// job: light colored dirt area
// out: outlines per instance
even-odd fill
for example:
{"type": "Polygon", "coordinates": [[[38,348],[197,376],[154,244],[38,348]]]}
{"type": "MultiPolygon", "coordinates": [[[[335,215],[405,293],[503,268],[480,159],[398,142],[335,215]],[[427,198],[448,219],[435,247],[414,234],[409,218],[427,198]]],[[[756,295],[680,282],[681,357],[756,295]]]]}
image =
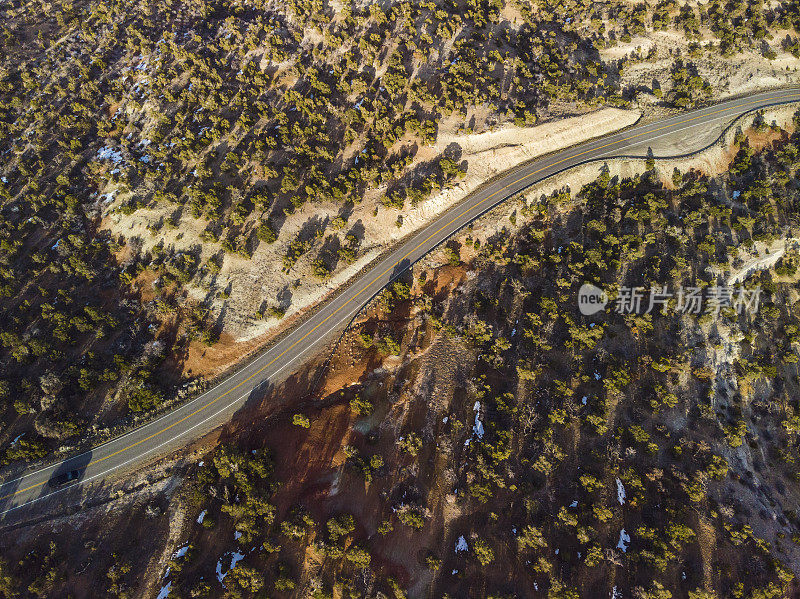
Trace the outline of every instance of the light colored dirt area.
{"type": "Polygon", "coordinates": [[[468,135],[440,134],[436,147],[439,153],[455,142],[460,146],[468,163],[467,175],[458,186],[440,193],[420,205],[419,209],[405,218],[405,224],[423,224],[491,178],[535,157],[550,153],[588,139],[601,136],[633,124],[638,120],[640,112],[608,108],[586,115],[568,118],[537,126],[524,128],[508,125],[498,130],[468,135]]]}
{"type": "MultiPolygon", "coordinates": [[[[618,60],[625,57],[634,57],[626,66],[621,81],[623,87],[652,88],[654,78],[658,81],[665,92],[670,89],[670,70],[676,57],[680,56],[696,65],[699,74],[711,84],[717,99],[743,94],[761,89],[797,83],[800,78],[798,72],[800,61],[781,49],[781,42],[789,31],[777,32],[769,45],[778,54],[775,59],[769,60],[756,51],[741,52],[731,57],[722,57],[718,48],[704,51],[693,57],[689,51],[690,41],[679,31],[651,31],[634,37],[627,43],[620,42],[616,45],[601,50],[600,54],[604,61],[618,60]],[[654,47],[657,51],[657,56],[644,59],[654,47]]],[[[695,41],[704,46],[715,40],[708,31],[701,31],[702,37],[695,41]]],[[[640,102],[657,101],[654,96],[647,94],[639,97],[640,102]]]]}
{"type": "MultiPolygon", "coordinates": [[[[255,340],[262,341],[277,329],[278,319],[255,320],[254,314],[265,304],[287,308],[287,318],[316,303],[360,271],[390,244],[424,225],[493,176],[534,157],[612,132],[636,122],[639,112],[604,108],[598,111],[532,127],[524,128],[507,125],[485,133],[458,136],[455,126],[443,127],[436,145],[419,154],[429,160],[454,143],[462,148],[462,159],[467,161],[467,175],[456,186],[434,195],[414,207],[408,206],[402,211],[402,224],[398,226],[399,211],[381,206],[374,212],[383,189],[373,190],[362,204],[355,206],[346,226],[335,232],[329,223],[341,213],[341,205],[330,203],[307,205],[288,218],[281,227],[278,241],[273,244],[260,243],[250,260],[230,254],[226,255],[219,275],[212,281],[196,281],[189,288],[189,293],[199,301],[227,287],[230,294],[227,299],[213,299],[212,313],[222,322],[224,333],[237,343],[255,340]],[[336,236],[343,244],[345,235],[351,232],[361,239],[358,258],[351,266],[340,263],[329,279],[322,280],[311,274],[311,267],[325,242],[323,237],[286,273],[283,268],[282,258],[291,242],[303,228],[317,222],[326,235],[336,236]]],[[[220,244],[203,242],[200,237],[207,223],[182,213],[175,228],[164,227],[153,235],[147,227],[171,216],[175,208],[169,205],[140,209],[128,216],[116,209],[126,198],[124,193],[116,193],[113,200],[104,204],[103,227],[129,240],[138,239],[146,252],[163,240],[164,246],[180,251],[199,249],[203,261],[220,251],[220,244]]]]}
{"type": "MultiPolygon", "coordinates": [[[[656,160],[656,167],[664,185],[671,188],[671,177],[674,167],[685,173],[693,169],[708,175],[717,175],[727,170],[736,153],[733,141],[738,128],[744,132],[753,148],[757,150],[767,146],[780,135],[774,131],[758,132],[753,129],[755,115],[751,114],[738,119],[717,142],[705,150],[687,157],[656,160]]],[[[611,176],[624,178],[643,173],[645,169],[645,159],[615,158],[576,167],[530,187],[524,194],[525,202],[529,204],[538,202],[542,197],[564,189],[574,195],[585,185],[595,180],[604,166],[608,167],[611,176]]],[[[516,219],[516,225],[511,222],[512,216],[519,213],[520,204],[508,202],[497,207],[476,221],[470,235],[483,243],[492,236],[503,230],[512,231],[523,225],[522,219],[516,219]]],[[[763,120],[790,132],[794,130],[793,117],[798,108],[797,103],[767,109],[763,113],[763,120]]],[[[659,146],[653,148],[655,153],[673,153],[674,140],[664,139],[659,146]]],[[[432,255],[430,261],[423,261],[423,264],[441,263],[444,257],[432,255]]],[[[466,237],[467,233],[463,233],[460,240],[466,237]]],[[[759,248],[762,255],[765,248],[759,248]]]]}
{"type": "Polygon", "coordinates": [[[793,239],[789,241],[781,240],[774,244],[767,246],[756,242],[755,256],[748,258],[742,266],[734,270],[727,278],[726,284],[732,286],[743,281],[751,275],[759,271],[768,269],[772,267],[784,256],[789,243],[796,247],[797,241],[793,239]]]}
{"type": "Polygon", "coordinates": [[[704,581],[705,588],[713,588],[713,566],[714,556],[717,546],[715,530],[713,526],[704,519],[700,519],[697,529],[699,538],[699,544],[701,552],[704,581]]]}
{"type": "MultiPolygon", "coordinates": [[[[557,150],[567,144],[602,135],[623,126],[633,124],[638,117],[638,112],[612,108],[607,108],[587,115],[567,118],[533,127],[517,127],[511,124],[496,130],[466,135],[446,134],[440,135],[434,147],[439,151],[443,151],[450,143],[458,143],[468,158],[476,162],[482,159],[485,164],[492,166],[497,158],[502,157],[514,150],[528,156],[536,156],[557,150]],[[483,152],[490,152],[488,159],[483,152]]],[[[502,161],[497,168],[504,169],[502,161]]]]}
{"type": "Polygon", "coordinates": [[[223,333],[218,341],[211,346],[195,340],[190,343],[186,360],[182,364],[184,377],[202,376],[213,378],[224,370],[225,365],[240,361],[243,357],[258,348],[260,344],[258,338],[239,343],[229,334],[223,333]]]}

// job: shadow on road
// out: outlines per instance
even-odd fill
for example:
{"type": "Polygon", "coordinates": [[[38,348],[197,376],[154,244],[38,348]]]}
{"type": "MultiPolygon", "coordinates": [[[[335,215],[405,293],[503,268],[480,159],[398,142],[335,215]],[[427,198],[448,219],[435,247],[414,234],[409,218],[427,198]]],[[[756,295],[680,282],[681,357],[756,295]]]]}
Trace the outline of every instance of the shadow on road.
{"type": "Polygon", "coordinates": [[[69,492],[75,495],[75,499],[83,492],[80,483],[92,458],[92,452],[89,451],[65,460],[53,469],[47,468],[40,472],[34,472],[22,477],[22,472],[15,478],[0,486],[0,522],[4,527],[25,518],[28,510],[23,507],[27,503],[40,500],[54,493],[69,492]]]}
{"type": "Polygon", "coordinates": [[[54,490],[64,488],[72,485],[80,481],[83,477],[87,467],[91,461],[92,455],[92,451],[88,451],[76,456],[68,459],[61,463],[54,471],[42,490],[42,494],[46,495],[54,490]]]}
{"type": "Polygon", "coordinates": [[[393,282],[403,274],[411,267],[410,259],[406,258],[397,263],[393,270],[390,278],[390,282],[393,282]]]}
{"type": "Polygon", "coordinates": [[[238,439],[246,445],[259,446],[274,428],[276,422],[291,420],[292,415],[318,405],[320,385],[328,371],[328,359],[338,342],[337,338],[332,338],[326,349],[318,353],[315,358],[298,367],[297,371],[276,383],[265,381],[253,390],[244,404],[223,427],[219,437],[220,444],[233,439],[238,439]]]}
{"type": "Polygon", "coordinates": [[[14,505],[15,496],[20,486],[21,480],[17,477],[22,474],[22,470],[14,475],[12,479],[0,485],[0,520],[3,520],[3,513],[14,505]]]}

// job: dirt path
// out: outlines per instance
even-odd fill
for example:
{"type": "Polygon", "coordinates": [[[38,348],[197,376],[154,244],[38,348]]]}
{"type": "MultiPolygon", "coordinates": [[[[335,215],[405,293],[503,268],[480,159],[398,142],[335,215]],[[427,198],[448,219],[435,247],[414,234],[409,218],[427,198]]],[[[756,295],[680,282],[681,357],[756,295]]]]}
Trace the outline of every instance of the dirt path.
{"type": "Polygon", "coordinates": [[[800,239],[796,238],[789,238],[780,240],[771,244],[763,249],[763,255],[753,257],[746,261],[742,266],[731,273],[726,280],[726,285],[731,286],[742,282],[751,275],[759,271],[771,268],[785,255],[787,248],[792,247],[800,247],[800,239]]]}

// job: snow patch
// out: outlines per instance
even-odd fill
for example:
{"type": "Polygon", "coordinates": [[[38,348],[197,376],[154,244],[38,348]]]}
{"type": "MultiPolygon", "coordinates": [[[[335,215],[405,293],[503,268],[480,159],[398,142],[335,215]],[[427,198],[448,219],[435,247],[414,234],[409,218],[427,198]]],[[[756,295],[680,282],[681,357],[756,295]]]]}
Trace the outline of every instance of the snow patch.
{"type": "Polygon", "coordinates": [[[620,505],[624,505],[626,497],[626,492],[622,482],[619,478],[616,478],[617,496],[618,501],[620,505]]]}
{"type": "Polygon", "coordinates": [[[109,147],[106,146],[98,150],[97,158],[101,160],[106,159],[110,160],[116,164],[119,164],[122,160],[122,155],[120,151],[116,151],[109,147]]]}
{"type": "Polygon", "coordinates": [[[230,571],[236,567],[237,563],[245,557],[243,553],[237,552],[229,552],[223,555],[218,561],[216,567],[216,573],[218,581],[222,583],[225,577],[230,571]],[[222,572],[224,558],[229,555],[231,555],[230,566],[224,573],[222,572]]]}
{"type": "Polygon", "coordinates": [[[616,548],[620,549],[623,553],[626,552],[631,539],[629,535],[628,535],[623,527],[620,532],[620,537],[616,548]]]}
{"type": "Polygon", "coordinates": [[[205,517],[207,513],[207,510],[203,510],[198,516],[197,520],[196,520],[198,524],[202,524],[205,517]]]}
{"type": "Polygon", "coordinates": [[[455,547],[455,552],[457,553],[464,552],[469,550],[467,542],[463,535],[458,538],[455,547]]]}
{"type": "Polygon", "coordinates": [[[473,427],[473,431],[476,436],[480,439],[482,439],[485,433],[483,425],[480,419],[480,415],[481,403],[478,401],[476,401],[472,409],[476,412],[475,417],[475,422],[473,427]]]}
{"type": "Polygon", "coordinates": [[[484,435],[484,428],[480,419],[479,414],[476,414],[475,419],[475,423],[473,429],[474,434],[480,439],[482,439],[484,435]]]}

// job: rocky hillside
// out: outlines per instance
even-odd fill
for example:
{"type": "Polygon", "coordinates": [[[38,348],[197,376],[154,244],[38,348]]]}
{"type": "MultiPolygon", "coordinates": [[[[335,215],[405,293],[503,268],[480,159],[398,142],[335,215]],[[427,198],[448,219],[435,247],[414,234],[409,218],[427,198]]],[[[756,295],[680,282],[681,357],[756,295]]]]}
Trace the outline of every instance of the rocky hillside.
{"type": "Polygon", "coordinates": [[[711,2],[709,6],[512,0],[391,2],[193,0],[189,1],[3,0],[0,6],[0,438],[4,463],[29,461],[88,440],[98,441],[177,398],[182,385],[213,376],[268,340],[289,317],[320,298],[312,294],[398,233],[413,228],[410,210],[461,181],[465,167],[459,144],[435,145],[444,139],[510,126],[523,127],[604,106],[646,106],[656,111],[688,107],[749,88],[740,81],[715,76],[734,57],[749,86],[781,84],[791,77],[800,19],[794,2],[711,2]],[[673,40],[638,49],[628,46],[649,34],[673,40]]]}
{"type": "Polygon", "coordinates": [[[521,197],[503,219],[492,213],[382,294],[350,329],[324,371],[305,371],[265,397],[262,407],[236,417],[217,447],[178,463],[179,488],[156,490],[146,501],[52,524],[23,528],[16,541],[3,541],[2,591],[8,596],[85,596],[89,587],[115,596],[204,597],[516,597],[757,598],[794,596],[800,564],[800,488],[797,481],[798,421],[798,251],[794,239],[800,208],[800,136],[773,130],[767,148],[756,153],[748,140],[768,134],[769,125],[760,124],[738,136],[728,171],[714,178],[694,172],[662,172],[651,162],[642,175],[620,180],[601,168],[595,181],[576,193],[521,197]],[[587,317],[578,307],[579,289],[589,282],[607,294],[607,308],[587,317]],[[99,534],[118,553],[96,552],[87,543],[99,534]],[[739,305],[740,292],[761,289],[758,304],[739,305]],[[646,290],[638,307],[628,299],[637,286],[646,290]],[[696,311],[688,298],[700,295],[703,302],[696,311]],[[119,543],[122,532],[142,543],[119,543]],[[78,527],[72,535],[54,534],[68,526],[78,527]]]}

